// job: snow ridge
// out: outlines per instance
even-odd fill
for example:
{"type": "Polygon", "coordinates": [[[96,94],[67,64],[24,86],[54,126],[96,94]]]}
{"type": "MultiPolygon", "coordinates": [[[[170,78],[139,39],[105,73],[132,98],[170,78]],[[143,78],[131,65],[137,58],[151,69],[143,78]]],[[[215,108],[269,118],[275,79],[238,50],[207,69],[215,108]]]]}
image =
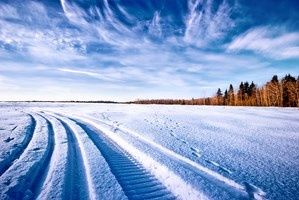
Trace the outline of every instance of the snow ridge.
{"type": "Polygon", "coordinates": [[[67,154],[67,150],[68,146],[67,141],[67,137],[66,132],[61,123],[56,119],[50,116],[45,117],[50,121],[53,126],[54,130],[54,137],[55,143],[53,153],[50,164],[49,165],[49,169],[46,177],[40,191],[39,195],[37,195],[37,199],[62,199],[64,185],[63,178],[66,172],[67,154]]]}
{"type": "Polygon", "coordinates": [[[89,171],[87,167],[86,169],[86,164],[85,159],[87,155],[84,155],[82,147],[82,144],[78,138],[77,134],[66,122],[62,120],[57,118],[57,119],[63,126],[66,131],[67,135],[68,143],[69,144],[68,149],[67,162],[68,160],[65,181],[65,185],[66,185],[64,193],[64,199],[70,198],[73,199],[95,199],[92,194],[90,194],[89,190],[92,186],[91,187],[87,177],[89,171]]]}
{"type": "Polygon", "coordinates": [[[94,143],[97,147],[102,153],[110,167],[113,174],[114,174],[121,185],[125,193],[129,199],[161,198],[166,199],[173,199],[175,198],[171,193],[167,191],[166,187],[161,184],[158,180],[144,169],[135,159],[111,142],[103,137],[102,134],[98,134],[97,131],[86,125],[78,121],[74,120],[89,136],[94,143]]]}
{"type": "MultiPolygon", "coordinates": [[[[266,194],[266,193],[261,190],[262,189],[250,190],[248,188],[248,183],[247,185],[245,181],[242,185],[238,183],[233,180],[226,177],[216,172],[193,161],[188,158],[181,155],[149,139],[148,139],[142,135],[142,136],[138,133],[127,128],[119,125],[116,128],[114,123],[110,123],[106,121],[99,120],[89,116],[85,116],[84,119],[99,124],[99,123],[109,127],[113,130],[118,129],[116,130],[121,131],[134,137],[138,140],[150,145],[151,146],[159,150],[169,156],[181,162],[186,164],[191,167],[194,168],[199,171],[204,175],[212,177],[212,178],[221,183],[224,183],[225,185],[230,187],[244,194],[246,194],[251,197],[255,197],[252,199],[263,199],[266,194]]],[[[221,166],[219,164],[212,161],[207,161],[210,163],[214,165],[219,165],[218,167],[222,170],[228,172],[226,173],[231,173],[231,171],[221,166]]]]}
{"type": "MultiPolygon", "coordinates": [[[[134,131],[128,129],[124,127],[118,127],[118,129],[137,138],[139,140],[152,146],[170,156],[193,167],[198,170],[206,174],[227,185],[240,191],[246,191],[245,187],[226,177],[199,164],[165,147],[153,141],[146,138],[147,137],[142,136],[134,131]]],[[[94,121],[98,122],[103,123],[106,125],[113,127],[113,125],[106,122],[101,121],[97,119],[91,118],[93,120],[89,120],[91,119],[89,118],[85,120],[87,120],[91,121],[94,123],[94,121]]]]}
{"type": "Polygon", "coordinates": [[[93,121],[86,118],[76,117],[76,119],[89,124],[98,129],[107,137],[116,143],[120,147],[126,151],[136,159],[160,181],[179,199],[208,199],[205,195],[195,189],[190,185],[185,182],[184,180],[169,169],[149,156],[133,146],[123,139],[115,134],[114,132],[109,129],[103,127],[93,121]]]}

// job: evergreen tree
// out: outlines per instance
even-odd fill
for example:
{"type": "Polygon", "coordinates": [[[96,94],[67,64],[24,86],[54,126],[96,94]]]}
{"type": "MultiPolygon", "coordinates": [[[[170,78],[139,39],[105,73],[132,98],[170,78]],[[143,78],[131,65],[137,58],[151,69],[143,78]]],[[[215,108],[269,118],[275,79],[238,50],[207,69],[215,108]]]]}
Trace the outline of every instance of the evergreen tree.
{"type": "MultiPolygon", "coordinates": [[[[230,93],[234,93],[234,90],[232,84],[230,84],[229,89],[228,93],[229,92],[230,93]]],[[[299,78],[299,77],[298,76],[298,78],[299,78]]]]}
{"type": "Polygon", "coordinates": [[[244,96],[245,94],[248,95],[249,93],[249,83],[246,81],[244,84],[244,96]]]}
{"type": "Polygon", "coordinates": [[[223,94],[222,93],[221,89],[219,87],[216,93],[217,98],[218,97],[222,97],[223,94]]]}
{"type": "Polygon", "coordinates": [[[228,105],[228,93],[227,88],[224,93],[223,101],[223,105],[228,105]]]}
{"type": "Polygon", "coordinates": [[[253,80],[249,87],[248,93],[249,94],[247,95],[251,97],[254,93],[256,89],[256,86],[253,82],[253,80]]]}
{"type": "Polygon", "coordinates": [[[223,99],[222,101],[223,97],[222,99],[223,95],[222,92],[220,88],[219,87],[216,93],[217,101],[217,105],[222,105],[223,103],[223,99]]]}
{"type": "Polygon", "coordinates": [[[242,105],[243,104],[244,96],[244,85],[242,81],[239,86],[238,97],[238,105],[242,105]]]}
{"type": "Polygon", "coordinates": [[[271,83],[278,83],[279,82],[278,77],[277,75],[274,75],[271,80],[271,83]]]}
{"type": "Polygon", "coordinates": [[[235,105],[235,102],[234,89],[232,85],[233,84],[230,84],[228,92],[228,104],[231,105],[235,105]]]}
{"type": "Polygon", "coordinates": [[[284,83],[285,82],[296,82],[296,81],[295,77],[294,77],[289,74],[287,75],[283,78],[284,83]]]}
{"type": "Polygon", "coordinates": [[[254,81],[252,81],[249,87],[249,94],[248,92],[249,98],[249,105],[254,106],[258,105],[257,104],[257,90],[256,85],[252,82],[254,81]]]}

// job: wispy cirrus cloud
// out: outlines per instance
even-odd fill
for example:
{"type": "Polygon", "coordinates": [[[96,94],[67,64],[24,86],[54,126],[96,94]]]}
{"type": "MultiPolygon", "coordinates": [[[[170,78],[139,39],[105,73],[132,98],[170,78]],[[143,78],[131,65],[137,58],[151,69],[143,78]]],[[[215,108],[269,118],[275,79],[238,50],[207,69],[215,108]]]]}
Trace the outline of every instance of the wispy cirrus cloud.
{"type": "Polygon", "coordinates": [[[0,7],[0,16],[1,18],[14,19],[19,19],[19,15],[16,8],[8,4],[2,4],[0,7]]]}
{"type": "Polygon", "coordinates": [[[275,28],[267,26],[261,27],[253,28],[238,36],[227,46],[227,51],[238,51],[247,50],[252,51],[256,53],[271,57],[276,59],[299,58],[299,32],[286,32],[277,27],[275,28]]]}
{"type": "Polygon", "coordinates": [[[37,60],[44,59],[49,62],[52,59],[57,59],[58,54],[66,56],[59,56],[59,60],[64,59],[75,59],[85,53],[88,48],[91,44],[105,47],[110,45],[114,48],[123,49],[131,49],[160,48],[151,37],[153,36],[160,42],[166,43],[170,41],[169,45],[194,45],[200,47],[204,47],[210,42],[225,36],[226,32],[233,26],[233,22],[230,16],[231,14],[229,5],[224,1],[219,5],[216,11],[213,11],[212,6],[215,3],[211,0],[204,1],[196,0],[198,1],[188,0],[188,9],[185,16],[180,19],[174,19],[184,21],[186,27],[182,29],[184,35],[175,35],[175,33],[171,33],[172,29],[167,22],[168,18],[164,16],[163,20],[161,16],[161,11],[153,10],[152,17],[144,20],[137,20],[139,16],[130,15],[122,6],[118,5],[117,7],[120,13],[131,22],[130,27],[118,18],[115,13],[115,8],[112,9],[107,0],[103,0],[102,7],[98,7],[96,3],[91,3],[88,9],[81,8],[75,1],[61,0],[62,11],[64,15],[57,13],[49,15],[49,10],[41,3],[30,1],[22,3],[16,8],[8,4],[0,4],[0,8],[3,14],[0,17],[0,45],[13,49],[24,54],[28,53],[32,58],[36,57],[37,60]],[[6,19],[11,18],[18,19],[18,21],[11,21],[6,19]],[[75,27],[70,27],[69,23],[75,27]],[[147,29],[147,34],[143,32],[147,29]],[[42,56],[38,53],[43,52],[42,56]]]}
{"type": "Polygon", "coordinates": [[[157,10],[154,14],[154,15],[151,22],[150,23],[149,28],[149,32],[150,34],[159,38],[162,37],[163,31],[162,33],[161,21],[161,17],[159,12],[157,10]]]}
{"type": "Polygon", "coordinates": [[[184,41],[191,43],[197,46],[202,47],[207,45],[211,42],[218,40],[225,36],[228,31],[234,26],[234,22],[231,17],[232,11],[232,7],[229,6],[226,1],[223,1],[218,7],[216,11],[214,11],[213,6],[215,6],[212,0],[193,0],[188,2],[188,8],[189,12],[185,22],[186,26],[184,37],[184,41]]]}
{"type": "Polygon", "coordinates": [[[56,70],[63,72],[91,77],[97,79],[114,84],[116,86],[121,83],[122,84],[126,84],[129,86],[135,85],[135,83],[139,83],[140,88],[145,86],[143,85],[147,85],[150,87],[157,86],[161,87],[166,86],[185,86],[186,82],[183,77],[171,74],[167,69],[162,69],[158,71],[154,71],[147,69],[143,68],[129,67],[124,67],[120,68],[116,67],[112,67],[99,69],[99,68],[91,70],[92,69],[79,69],[67,68],[63,67],[56,70]],[[152,76],[148,76],[149,73],[152,76]],[[169,81],[163,81],[167,79],[169,81]]]}
{"type": "Polygon", "coordinates": [[[84,51],[88,37],[80,34],[80,31],[68,28],[60,28],[59,26],[64,20],[57,17],[49,17],[48,11],[43,4],[29,1],[19,5],[18,9],[6,4],[0,5],[0,9],[4,9],[12,15],[0,16],[0,47],[8,52],[17,56],[36,62],[36,61],[45,63],[61,61],[68,61],[74,59],[78,59],[82,58],[81,52],[84,51]],[[11,21],[11,17],[15,17],[15,21],[11,21]],[[8,10],[14,9],[12,13],[8,10]]]}
{"type": "MultiPolygon", "coordinates": [[[[108,94],[113,99],[116,95],[112,92],[123,93],[128,99],[142,96],[153,97],[192,97],[201,96],[202,90],[209,90],[206,94],[213,94],[212,88],[225,86],[230,82],[235,83],[243,79],[250,80],[255,77],[267,78],[277,72],[282,73],[283,69],[275,68],[278,59],[291,72],[297,70],[282,61],[298,58],[298,28],[291,31],[266,24],[255,26],[248,25],[248,19],[240,15],[242,5],[238,3],[238,9],[234,0],[209,0],[133,1],[121,0],[117,1],[101,0],[97,1],[63,0],[53,2],[28,0],[22,2],[10,1],[0,2],[0,71],[8,82],[19,87],[15,87],[15,94],[23,93],[22,87],[37,88],[34,82],[38,82],[46,89],[55,89],[58,97],[61,91],[56,88],[63,87],[64,92],[77,90],[91,97],[101,99],[98,89],[108,94]],[[257,76],[261,70],[269,73],[257,76]]],[[[2,83],[1,88],[7,90],[2,83]]],[[[36,94],[31,91],[27,94],[36,94]]],[[[70,96],[75,92],[69,92],[70,96]]],[[[40,93],[38,97],[44,96],[40,93]]]]}
{"type": "Polygon", "coordinates": [[[79,28],[83,33],[88,35],[94,38],[96,38],[97,42],[104,42],[110,45],[116,46],[120,48],[132,47],[137,44],[132,40],[134,32],[118,20],[114,15],[107,0],[103,0],[103,8],[102,10],[94,4],[91,3],[90,8],[86,10],[80,7],[75,3],[70,2],[66,0],[60,0],[64,13],[67,18],[71,23],[79,28]]]}

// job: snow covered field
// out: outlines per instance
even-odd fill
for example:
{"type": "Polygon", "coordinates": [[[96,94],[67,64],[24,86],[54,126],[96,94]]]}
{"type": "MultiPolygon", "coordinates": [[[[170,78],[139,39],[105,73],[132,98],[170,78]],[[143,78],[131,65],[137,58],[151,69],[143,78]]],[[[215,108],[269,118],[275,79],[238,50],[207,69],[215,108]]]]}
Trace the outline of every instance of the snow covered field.
{"type": "Polygon", "coordinates": [[[0,199],[127,199],[299,199],[299,113],[297,108],[257,108],[235,107],[177,106],[102,104],[65,104],[43,103],[0,103],[0,199]]]}

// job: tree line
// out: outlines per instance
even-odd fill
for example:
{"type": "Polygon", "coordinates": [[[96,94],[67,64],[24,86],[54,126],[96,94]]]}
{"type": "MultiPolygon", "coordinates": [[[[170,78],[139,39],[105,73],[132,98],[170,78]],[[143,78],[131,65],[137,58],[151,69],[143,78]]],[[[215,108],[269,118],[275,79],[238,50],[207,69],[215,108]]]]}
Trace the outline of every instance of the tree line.
{"type": "Polygon", "coordinates": [[[223,92],[219,87],[214,96],[210,97],[200,98],[195,99],[195,98],[187,100],[183,99],[152,99],[138,100],[129,103],[146,104],[169,104],[192,105],[217,105],[240,106],[266,106],[289,107],[299,107],[299,75],[297,79],[289,74],[287,74],[280,80],[277,75],[274,75],[271,80],[259,88],[254,82],[249,83],[248,81],[242,82],[240,83],[238,88],[235,90],[232,84],[223,92]]]}

